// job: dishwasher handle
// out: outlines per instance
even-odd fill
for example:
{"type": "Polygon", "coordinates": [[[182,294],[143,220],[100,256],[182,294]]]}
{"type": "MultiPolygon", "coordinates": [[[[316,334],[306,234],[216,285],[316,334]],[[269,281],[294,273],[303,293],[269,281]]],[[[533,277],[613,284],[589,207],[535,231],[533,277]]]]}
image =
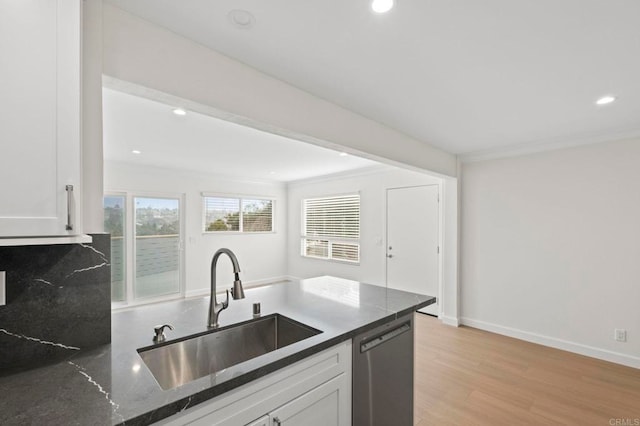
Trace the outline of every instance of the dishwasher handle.
{"type": "Polygon", "coordinates": [[[402,334],[411,330],[411,326],[409,322],[406,322],[389,331],[383,333],[368,339],[360,344],[360,352],[364,353],[402,334]]]}

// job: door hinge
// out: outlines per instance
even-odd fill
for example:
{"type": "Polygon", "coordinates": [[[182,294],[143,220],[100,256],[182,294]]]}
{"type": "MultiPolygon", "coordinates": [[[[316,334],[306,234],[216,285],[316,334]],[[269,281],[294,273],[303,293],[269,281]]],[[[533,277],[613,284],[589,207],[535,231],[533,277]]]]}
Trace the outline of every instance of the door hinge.
{"type": "Polygon", "coordinates": [[[437,246],[437,254],[440,254],[440,248],[441,247],[437,246]]]}

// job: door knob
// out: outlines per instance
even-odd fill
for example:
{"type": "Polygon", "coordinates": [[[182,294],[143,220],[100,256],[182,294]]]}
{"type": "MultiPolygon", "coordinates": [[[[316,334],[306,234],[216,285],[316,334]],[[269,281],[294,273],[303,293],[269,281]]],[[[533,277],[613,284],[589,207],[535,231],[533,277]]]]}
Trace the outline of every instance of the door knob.
{"type": "Polygon", "coordinates": [[[388,254],[387,256],[388,258],[392,258],[394,256],[392,254],[388,254]]]}

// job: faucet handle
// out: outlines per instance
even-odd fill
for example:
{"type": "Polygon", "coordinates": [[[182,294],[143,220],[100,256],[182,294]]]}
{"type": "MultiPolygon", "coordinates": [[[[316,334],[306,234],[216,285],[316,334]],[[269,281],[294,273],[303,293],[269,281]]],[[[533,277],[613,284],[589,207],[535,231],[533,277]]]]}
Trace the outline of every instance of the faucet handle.
{"type": "Polygon", "coordinates": [[[227,288],[226,293],[226,299],[223,303],[222,301],[222,309],[226,309],[228,307],[229,303],[229,291],[227,288]]]}
{"type": "Polygon", "coordinates": [[[164,334],[164,330],[165,328],[169,328],[170,330],[174,330],[173,326],[169,324],[165,324],[163,325],[155,326],[154,328],[154,332],[155,334],[153,338],[153,342],[156,343],[160,343],[166,340],[166,336],[164,334]]]}

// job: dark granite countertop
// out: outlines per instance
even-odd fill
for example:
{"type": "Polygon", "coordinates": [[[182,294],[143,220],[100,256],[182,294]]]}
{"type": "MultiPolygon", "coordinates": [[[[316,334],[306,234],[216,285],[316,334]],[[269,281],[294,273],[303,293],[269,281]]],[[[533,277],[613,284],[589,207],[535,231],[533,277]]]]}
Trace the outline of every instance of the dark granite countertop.
{"type": "Polygon", "coordinates": [[[318,329],[322,333],[171,390],[163,391],[144,364],[136,349],[152,344],[153,326],[170,322],[176,329],[166,331],[168,341],[206,331],[209,297],[166,302],[112,313],[112,343],[56,364],[0,378],[0,425],[44,424],[51,425],[99,425],[122,424],[131,425],[148,424],[186,409],[348,339],[361,332],[435,302],[435,298],[331,277],[319,277],[295,282],[289,282],[246,290],[246,299],[232,300],[228,309],[222,312],[219,319],[221,327],[252,319],[252,303],[261,302],[263,316],[278,313],[318,329]]]}

